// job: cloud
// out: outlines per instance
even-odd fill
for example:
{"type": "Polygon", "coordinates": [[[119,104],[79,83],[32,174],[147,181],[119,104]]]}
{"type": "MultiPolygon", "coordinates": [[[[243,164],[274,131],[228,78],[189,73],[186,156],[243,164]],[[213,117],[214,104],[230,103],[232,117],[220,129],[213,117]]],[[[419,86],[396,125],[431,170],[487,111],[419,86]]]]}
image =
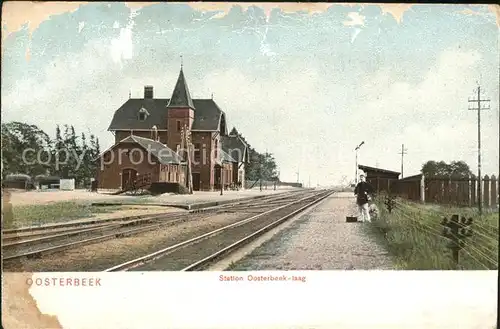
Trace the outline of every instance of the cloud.
{"type": "MultiPolygon", "coordinates": [[[[432,159],[449,161],[464,160],[474,168],[477,156],[475,149],[476,140],[475,117],[467,109],[467,97],[475,86],[477,67],[482,58],[479,52],[449,50],[442,53],[426,75],[417,83],[397,80],[390,68],[383,69],[359,82],[354,102],[345,99],[349,86],[324,81],[320,71],[322,67],[289,65],[287,71],[267,77],[249,73],[236,66],[204,71],[201,78],[196,78],[188,65],[184,70],[193,98],[209,98],[213,91],[215,100],[226,113],[229,127],[236,126],[254,148],[262,152],[267,149],[274,154],[279,164],[283,179],[295,181],[298,166],[303,174],[311,175],[312,182],[338,181],[347,173],[354,172],[354,147],[362,140],[367,141],[359,153],[359,163],[375,166],[378,161],[382,168],[398,170],[400,165],[399,150],[403,142],[408,149],[405,166],[407,175],[418,172],[423,161],[432,159]]],[[[5,95],[2,91],[2,114],[6,113],[4,120],[13,119],[36,123],[51,135],[54,130],[54,123],[73,123],[78,131],[91,131],[99,136],[104,149],[113,142],[113,136],[106,131],[114,111],[125,101],[131,88],[135,97],[141,97],[143,85],[151,84],[155,87],[155,96],[169,98],[179,71],[175,67],[167,71],[142,74],[137,78],[125,76],[108,52],[105,44],[95,41],[88,44],[82,53],[59,58],[45,67],[45,81],[21,80],[12,93],[5,95]]],[[[483,130],[484,164],[488,172],[498,167],[498,142],[493,142],[498,130],[490,119],[485,119],[483,130]]]]}
{"type": "MultiPolygon", "coordinates": [[[[363,151],[365,164],[373,166],[378,159],[382,167],[397,170],[400,162],[396,156],[402,144],[409,148],[409,154],[405,157],[408,173],[417,173],[422,163],[428,160],[465,160],[475,171],[477,159],[477,126],[476,117],[468,109],[468,97],[472,96],[480,71],[485,77],[482,82],[491,88],[495,85],[495,74],[488,76],[485,73],[489,65],[483,66],[481,54],[477,51],[459,51],[451,49],[442,52],[436,62],[419,82],[413,83],[391,78],[395,75],[388,70],[381,70],[375,75],[366,79],[358,91],[362,101],[352,109],[352,114],[345,123],[349,126],[354,126],[361,121],[366,128],[366,133],[359,133],[357,139],[367,141],[363,151]]],[[[498,114],[493,111],[484,114],[482,130],[483,138],[483,155],[489,171],[496,171],[498,167],[498,138],[493,136],[498,136],[498,114]]],[[[498,104],[498,89],[490,91],[493,104],[498,104]]]]}
{"type": "MultiPolygon", "coordinates": [[[[131,59],[133,55],[133,51],[132,32],[134,25],[134,17],[138,15],[136,10],[132,10],[129,19],[129,24],[125,27],[120,29],[120,34],[118,38],[112,39],[110,48],[112,59],[113,57],[114,62],[118,63],[123,67],[122,59],[131,59]]],[[[116,21],[113,26],[115,28],[120,28],[116,21]]]]}
{"type": "MultiPolygon", "coordinates": [[[[456,160],[456,156],[462,157],[473,167],[476,161],[475,113],[467,110],[467,100],[481,75],[492,99],[492,109],[498,103],[497,74],[491,70],[490,50],[465,51],[452,47],[435,57],[436,49],[442,49],[441,40],[428,40],[436,43],[432,50],[406,56],[413,45],[396,38],[408,36],[405,27],[385,28],[384,34],[376,34],[372,26],[354,12],[348,27],[341,27],[343,12],[337,21],[339,27],[321,35],[333,50],[322,58],[313,28],[294,23],[270,28],[262,26],[249,33],[220,32],[215,21],[208,33],[168,26],[160,28],[176,30],[161,37],[151,30],[145,14],[137,19],[130,17],[127,25],[126,11],[118,26],[112,16],[108,25],[120,30],[120,35],[109,41],[90,34],[95,23],[87,22],[79,35],[76,23],[74,40],[81,42],[83,49],[55,52],[49,56],[33,55],[37,63],[36,69],[43,78],[40,82],[31,76],[12,79],[15,83],[10,94],[2,89],[2,114],[5,120],[19,120],[37,124],[52,135],[56,123],[74,123],[77,131],[91,131],[99,136],[104,149],[113,142],[113,136],[106,130],[115,110],[126,101],[130,88],[134,97],[141,97],[143,85],[154,84],[156,97],[170,97],[178,73],[179,53],[186,54],[185,73],[193,98],[210,98],[212,91],[216,101],[227,114],[229,126],[235,125],[258,151],[268,150],[276,155],[284,179],[295,181],[298,166],[304,178],[311,174],[312,183],[339,180],[347,173],[349,178],[354,174],[354,147],[362,140],[367,140],[360,153],[360,163],[398,170],[400,166],[399,150],[403,142],[408,149],[406,173],[418,172],[423,161],[431,159],[456,160]],[[385,45],[388,61],[377,61],[370,51],[370,35],[382,42],[391,41],[394,45],[385,45]],[[363,28],[364,40],[352,48],[348,41],[354,40],[361,21],[369,26],[363,28]],[[363,70],[371,60],[376,62],[368,70],[363,70]],[[184,36],[190,44],[178,42],[184,36]],[[132,41],[141,51],[132,50],[132,41]],[[409,62],[412,69],[402,69],[409,62]],[[223,45],[211,46],[221,40],[223,45]]],[[[483,133],[485,171],[497,170],[498,166],[498,112],[493,110],[484,114],[483,133]]],[[[234,24],[237,28],[245,25],[244,20],[234,24]]]]}
{"type": "Polygon", "coordinates": [[[484,5],[470,5],[466,9],[459,11],[460,14],[472,16],[479,16],[484,17],[491,16],[491,15],[495,16],[497,27],[500,27],[500,6],[498,5],[487,5],[487,7],[484,7],[484,5]],[[475,9],[470,9],[473,8],[475,9]]]}
{"type": "Polygon", "coordinates": [[[350,20],[342,22],[346,26],[364,26],[365,19],[366,17],[361,15],[357,12],[350,12],[349,11],[348,16],[350,20]]]}
{"type": "MultiPolygon", "coordinates": [[[[12,33],[19,30],[27,23],[30,34],[39,27],[42,22],[48,20],[52,16],[60,15],[66,13],[76,11],[79,7],[91,3],[89,2],[45,2],[41,3],[33,2],[17,2],[16,1],[3,3],[2,14],[2,26],[6,27],[6,33],[2,33],[2,40],[12,33]]],[[[255,6],[263,9],[267,18],[269,18],[272,10],[278,8],[287,13],[305,12],[311,15],[326,12],[331,6],[338,5],[351,7],[356,6],[364,7],[364,4],[351,4],[303,3],[221,3],[199,2],[197,3],[188,3],[188,5],[196,10],[203,11],[220,11],[216,18],[222,18],[227,15],[233,6],[240,6],[245,9],[255,6]]],[[[377,4],[384,12],[390,14],[399,22],[401,22],[404,12],[410,9],[413,4],[377,4]]],[[[134,10],[138,10],[156,4],[155,2],[123,2],[127,7],[134,10]]],[[[494,5],[489,5],[490,11],[496,14],[497,22],[499,18],[498,7],[494,5]]]]}

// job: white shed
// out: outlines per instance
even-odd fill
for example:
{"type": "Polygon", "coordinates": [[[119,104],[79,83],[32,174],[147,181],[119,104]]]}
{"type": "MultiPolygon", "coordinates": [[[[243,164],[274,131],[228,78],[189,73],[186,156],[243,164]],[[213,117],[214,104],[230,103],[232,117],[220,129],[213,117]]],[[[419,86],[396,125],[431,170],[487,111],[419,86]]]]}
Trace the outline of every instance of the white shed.
{"type": "Polygon", "coordinates": [[[61,179],[60,182],[60,187],[59,185],[60,190],[74,190],[75,188],[75,180],[73,179],[61,179]]]}

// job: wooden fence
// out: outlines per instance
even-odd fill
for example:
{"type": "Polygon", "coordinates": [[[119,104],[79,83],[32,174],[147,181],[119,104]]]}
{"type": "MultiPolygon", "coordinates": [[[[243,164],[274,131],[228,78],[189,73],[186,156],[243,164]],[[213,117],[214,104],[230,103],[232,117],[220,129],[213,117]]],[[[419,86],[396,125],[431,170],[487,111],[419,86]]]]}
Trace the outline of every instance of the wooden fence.
{"type": "MultiPolygon", "coordinates": [[[[466,179],[460,178],[431,177],[427,178],[422,175],[418,175],[398,180],[391,181],[391,193],[395,194],[401,197],[414,201],[462,206],[478,206],[478,197],[479,181],[475,178],[466,179]]],[[[493,175],[491,176],[485,175],[482,180],[482,203],[484,207],[498,207],[499,200],[498,179],[493,175]]]]}

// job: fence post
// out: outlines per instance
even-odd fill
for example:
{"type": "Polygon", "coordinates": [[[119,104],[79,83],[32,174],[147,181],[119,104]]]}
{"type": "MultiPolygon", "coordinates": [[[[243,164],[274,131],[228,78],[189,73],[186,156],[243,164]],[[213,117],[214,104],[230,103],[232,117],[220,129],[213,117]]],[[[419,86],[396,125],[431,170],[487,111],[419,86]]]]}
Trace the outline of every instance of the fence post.
{"type": "Polygon", "coordinates": [[[471,178],[469,174],[467,182],[467,203],[468,207],[471,207],[471,178]]]}
{"type": "Polygon", "coordinates": [[[490,180],[488,175],[485,175],[483,181],[484,181],[483,186],[484,184],[483,191],[483,196],[484,204],[483,202],[484,207],[489,207],[490,205],[490,188],[489,190],[490,184],[489,186],[490,180]]]}
{"type": "Polygon", "coordinates": [[[492,207],[496,207],[498,204],[498,200],[497,183],[497,179],[495,175],[492,175],[490,181],[491,179],[491,199],[490,197],[492,207]]]}
{"type": "Polygon", "coordinates": [[[420,183],[420,201],[421,203],[425,203],[425,177],[422,173],[420,183]]]}
{"type": "Polygon", "coordinates": [[[477,195],[476,190],[477,192],[476,183],[476,178],[474,177],[472,177],[471,184],[471,204],[472,202],[471,206],[475,206],[477,203],[477,199],[476,201],[477,195]]]}
{"type": "Polygon", "coordinates": [[[443,195],[443,204],[449,204],[450,198],[450,179],[443,181],[443,195]]]}

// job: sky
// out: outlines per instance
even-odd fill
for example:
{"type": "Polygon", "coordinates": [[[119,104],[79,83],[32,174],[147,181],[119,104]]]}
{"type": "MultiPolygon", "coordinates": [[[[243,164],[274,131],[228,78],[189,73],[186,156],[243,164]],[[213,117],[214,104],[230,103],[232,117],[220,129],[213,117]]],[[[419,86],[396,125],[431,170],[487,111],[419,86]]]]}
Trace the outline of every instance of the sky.
{"type": "Polygon", "coordinates": [[[229,128],[235,127],[258,152],[272,152],[278,164],[281,180],[300,181],[313,184],[330,185],[353,180],[355,172],[355,148],[361,141],[365,142],[358,152],[358,163],[401,172],[401,148],[404,143],[404,176],[418,174],[423,163],[429,160],[466,161],[473,171],[477,171],[477,111],[470,111],[468,98],[477,98],[477,86],[481,86],[481,96],[490,100],[490,109],[481,111],[482,174],[498,175],[499,161],[499,7],[484,5],[408,5],[212,3],[11,3],[4,4],[2,19],[2,66],[1,111],[3,122],[15,120],[37,125],[51,136],[55,135],[55,125],[72,124],[78,132],[92,133],[99,137],[102,150],[112,145],[114,137],[107,129],[115,111],[130,97],[142,97],[144,85],[153,85],[156,98],[170,98],[179,72],[182,54],[184,73],[193,98],[213,98],[226,115],[229,128]]]}

